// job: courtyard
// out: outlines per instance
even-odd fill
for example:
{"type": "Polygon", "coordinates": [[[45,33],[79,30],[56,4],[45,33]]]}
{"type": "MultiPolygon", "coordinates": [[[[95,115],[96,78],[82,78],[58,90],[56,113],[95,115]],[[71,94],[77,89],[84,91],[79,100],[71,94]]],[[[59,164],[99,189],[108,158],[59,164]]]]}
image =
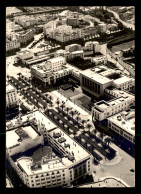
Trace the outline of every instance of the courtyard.
{"type": "Polygon", "coordinates": [[[89,97],[85,94],[83,92],[80,86],[77,86],[77,89],[75,86],[74,91],[71,89],[66,90],[62,90],[60,87],[59,92],[61,94],[72,101],[73,102],[79,106],[83,109],[87,111],[91,111],[91,106],[94,104],[91,102],[91,98],[89,97]]]}

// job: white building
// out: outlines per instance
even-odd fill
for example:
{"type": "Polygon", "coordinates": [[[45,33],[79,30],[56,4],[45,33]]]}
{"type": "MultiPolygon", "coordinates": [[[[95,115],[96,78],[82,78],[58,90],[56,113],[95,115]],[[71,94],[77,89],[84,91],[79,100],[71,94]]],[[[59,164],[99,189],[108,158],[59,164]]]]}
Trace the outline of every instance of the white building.
{"type": "Polygon", "coordinates": [[[7,82],[6,83],[6,107],[8,108],[13,106],[17,106],[18,104],[18,99],[17,92],[16,88],[15,88],[10,84],[7,82]]]}
{"type": "Polygon", "coordinates": [[[91,62],[95,63],[97,65],[102,64],[106,64],[107,62],[107,57],[105,55],[101,55],[99,56],[91,57],[91,62]]]}
{"type": "Polygon", "coordinates": [[[55,30],[56,28],[56,21],[51,21],[49,22],[43,26],[43,30],[45,35],[47,35],[48,34],[50,30],[55,30]]]}
{"type": "Polygon", "coordinates": [[[7,38],[6,43],[6,52],[13,51],[15,51],[19,49],[20,47],[20,42],[17,40],[8,40],[7,38]]]}
{"type": "Polygon", "coordinates": [[[93,108],[93,117],[98,120],[101,121],[111,116],[124,110],[126,110],[131,106],[135,104],[135,96],[126,94],[126,95],[122,96],[124,97],[119,97],[115,99],[113,99],[107,102],[103,100],[96,103],[95,104],[93,108]]]}
{"type": "MultiPolygon", "coordinates": [[[[14,156],[17,158],[15,159],[9,155],[9,150],[7,150],[7,157],[15,170],[24,184],[31,188],[38,188],[45,187],[50,188],[60,186],[65,187],[70,186],[71,182],[82,176],[84,176],[89,173],[90,175],[92,172],[92,155],[78,144],[75,140],[70,137],[63,131],[55,125],[42,113],[38,111],[36,111],[31,114],[30,113],[31,119],[34,118],[38,126],[38,130],[44,135],[44,139],[47,139],[49,147],[54,149],[57,153],[54,153],[51,148],[49,157],[45,153],[50,150],[47,148],[43,154],[43,149],[48,146],[45,146],[40,149],[36,150],[36,157],[33,157],[34,154],[29,157],[24,152],[22,156],[14,156]]],[[[25,131],[30,133],[31,137],[35,137],[33,131],[27,130],[25,131]]],[[[27,114],[21,118],[26,121],[27,114]]],[[[15,144],[17,140],[12,139],[15,144]]],[[[34,138],[34,142],[35,140],[37,138],[34,138]]],[[[9,136],[10,139],[10,133],[9,136]]]]}
{"type": "Polygon", "coordinates": [[[60,79],[70,74],[70,69],[64,67],[64,66],[66,63],[65,58],[61,56],[59,57],[53,58],[48,60],[43,64],[37,65],[33,65],[31,68],[31,73],[32,77],[40,80],[45,86],[47,85],[51,85],[56,83],[58,79],[60,79]]]}
{"type": "Polygon", "coordinates": [[[134,144],[135,144],[135,110],[127,110],[112,116],[107,119],[108,121],[108,128],[112,130],[121,136],[122,136],[126,139],[134,144]]]}
{"type": "Polygon", "coordinates": [[[125,97],[131,97],[131,99],[134,95],[126,91],[123,91],[116,88],[112,86],[109,87],[105,89],[105,94],[111,98],[116,98],[123,97],[127,98],[125,97]]]}
{"type": "Polygon", "coordinates": [[[29,42],[34,39],[34,35],[33,30],[26,30],[28,31],[24,31],[18,32],[15,34],[17,39],[20,43],[24,45],[25,44],[29,42]]]}
{"type": "Polygon", "coordinates": [[[59,51],[58,49],[54,55],[54,57],[59,57],[60,56],[64,57],[66,61],[71,60],[69,59],[74,59],[76,57],[84,58],[84,51],[82,50],[78,50],[71,52],[61,49],[59,51]]]}
{"type": "Polygon", "coordinates": [[[94,53],[99,53],[101,49],[101,45],[100,47],[99,42],[95,41],[90,41],[85,43],[85,47],[83,47],[87,50],[93,50],[94,53]]]}
{"type": "Polygon", "coordinates": [[[61,57],[58,57],[47,60],[45,64],[44,65],[47,70],[49,68],[53,71],[57,71],[61,70],[62,66],[65,65],[66,62],[64,57],[60,56],[61,57]]]}
{"type": "Polygon", "coordinates": [[[80,84],[82,88],[82,90],[83,90],[97,97],[99,97],[103,95],[104,93],[105,88],[106,88],[111,85],[112,85],[112,80],[108,79],[110,78],[104,77],[102,76],[97,73],[94,72],[90,70],[86,70],[80,73],[80,84]]]}
{"type": "Polygon", "coordinates": [[[21,152],[25,152],[27,150],[37,146],[37,145],[42,144],[44,143],[43,136],[39,135],[31,126],[27,126],[25,127],[21,127],[11,131],[7,131],[6,134],[6,150],[9,154],[9,156],[11,156],[21,152]]]}
{"type": "Polygon", "coordinates": [[[98,32],[103,33],[105,33],[107,30],[107,25],[102,23],[100,24],[98,24],[98,29],[97,27],[98,31],[98,32]]]}
{"type": "Polygon", "coordinates": [[[34,53],[28,50],[24,50],[16,53],[18,58],[22,60],[22,61],[33,58],[34,54],[34,53]]]}
{"type": "Polygon", "coordinates": [[[9,85],[7,81],[6,83],[6,120],[8,117],[8,120],[10,116],[10,118],[13,117],[15,115],[17,115],[19,110],[19,103],[17,93],[16,87],[15,89],[10,83],[9,85]]]}
{"type": "Polygon", "coordinates": [[[130,78],[125,76],[122,77],[117,79],[113,81],[113,85],[117,88],[119,88],[126,91],[126,90],[129,91],[134,87],[135,87],[135,79],[134,78],[130,78]]]}
{"type": "Polygon", "coordinates": [[[83,59],[84,57],[84,51],[82,50],[77,51],[71,52],[71,59],[73,59],[77,57],[79,57],[83,59]]]}
{"type": "Polygon", "coordinates": [[[65,46],[65,50],[69,52],[72,52],[77,51],[82,49],[82,46],[78,44],[70,44],[72,45],[65,46]]]}
{"type": "Polygon", "coordinates": [[[54,29],[48,28],[48,33],[49,37],[54,39],[60,42],[67,42],[71,40],[75,40],[81,38],[81,29],[72,29],[72,26],[62,25],[58,26],[57,25],[56,29],[52,30],[54,29]]]}

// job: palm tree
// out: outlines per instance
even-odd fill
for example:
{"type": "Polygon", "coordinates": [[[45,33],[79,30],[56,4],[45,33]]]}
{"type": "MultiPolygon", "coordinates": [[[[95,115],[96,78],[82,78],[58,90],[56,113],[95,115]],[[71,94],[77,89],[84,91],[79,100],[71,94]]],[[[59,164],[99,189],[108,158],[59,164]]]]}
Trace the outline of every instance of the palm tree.
{"type": "Polygon", "coordinates": [[[87,126],[87,128],[89,129],[89,133],[90,135],[90,130],[92,126],[92,125],[88,123],[87,126]]]}
{"type": "Polygon", "coordinates": [[[66,107],[65,111],[67,112],[67,116],[70,109],[69,107],[66,107]]]}
{"type": "Polygon", "coordinates": [[[100,132],[99,137],[101,140],[103,145],[103,137],[104,137],[103,133],[101,133],[100,132]]]}
{"type": "Polygon", "coordinates": [[[63,111],[63,110],[65,107],[66,106],[62,103],[60,106],[62,109],[62,113],[63,111]]]}
{"type": "Polygon", "coordinates": [[[96,127],[94,130],[95,137],[97,133],[96,127]]]}
{"type": "Polygon", "coordinates": [[[82,122],[84,128],[84,124],[88,121],[85,120],[80,121],[82,122]]]}
{"type": "Polygon", "coordinates": [[[56,102],[56,103],[58,106],[58,112],[59,110],[59,106],[60,102],[58,98],[56,102]]]}
{"type": "Polygon", "coordinates": [[[53,99],[51,95],[49,97],[50,101],[54,100],[53,99]]]}
{"type": "Polygon", "coordinates": [[[19,77],[20,78],[22,74],[20,73],[17,74],[19,77]]]}
{"type": "Polygon", "coordinates": [[[104,141],[107,145],[108,143],[108,148],[110,143],[111,145],[112,139],[111,137],[110,137],[108,137],[104,139],[104,141]]]}
{"type": "Polygon", "coordinates": [[[78,115],[76,118],[78,124],[79,119],[80,121],[81,119],[78,115]]]}
{"type": "Polygon", "coordinates": [[[75,114],[74,110],[73,112],[72,110],[70,113],[72,117],[73,120],[73,117],[75,114]]]}

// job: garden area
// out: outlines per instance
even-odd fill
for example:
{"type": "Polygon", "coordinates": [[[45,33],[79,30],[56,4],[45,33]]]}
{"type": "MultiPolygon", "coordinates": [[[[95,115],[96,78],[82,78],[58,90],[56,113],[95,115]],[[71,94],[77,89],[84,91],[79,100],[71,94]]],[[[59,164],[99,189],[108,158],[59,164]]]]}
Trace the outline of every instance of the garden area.
{"type": "Polygon", "coordinates": [[[95,67],[95,64],[91,62],[91,61],[87,59],[87,60],[82,59],[79,57],[77,57],[71,60],[69,60],[69,64],[70,64],[82,70],[84,70],[95,67]]]}
{"type": "Polygon", "coordinates": [[[91,9],[90,14],[92,17],[98,17],[96,18],[101,19],[99,20],[105,23],[112,23],[111,20],[112,16],[114,19],[114,17],[113,13],[111,13],[104,9],[94,9],[96,10],[92,10],[91,9]]]}

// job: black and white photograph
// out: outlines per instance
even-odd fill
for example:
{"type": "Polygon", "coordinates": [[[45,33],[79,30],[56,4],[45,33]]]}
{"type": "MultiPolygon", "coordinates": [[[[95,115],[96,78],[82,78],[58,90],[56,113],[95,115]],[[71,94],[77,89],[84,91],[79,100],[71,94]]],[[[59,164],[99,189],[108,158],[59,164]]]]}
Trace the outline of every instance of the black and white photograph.
{"type": "Polygon", "coordinates": [[[131,188],[135,187],[135,6],[57,6],[53,6],[7,6],[5,18],[6,29],[5,40],[5,50],[6,87],[5,92],[6,104],[5,109],[6,127],[5,134],[6,138],[5,147],[6,153],[5,164],[5,188],[93,188],[131,188]]]}

